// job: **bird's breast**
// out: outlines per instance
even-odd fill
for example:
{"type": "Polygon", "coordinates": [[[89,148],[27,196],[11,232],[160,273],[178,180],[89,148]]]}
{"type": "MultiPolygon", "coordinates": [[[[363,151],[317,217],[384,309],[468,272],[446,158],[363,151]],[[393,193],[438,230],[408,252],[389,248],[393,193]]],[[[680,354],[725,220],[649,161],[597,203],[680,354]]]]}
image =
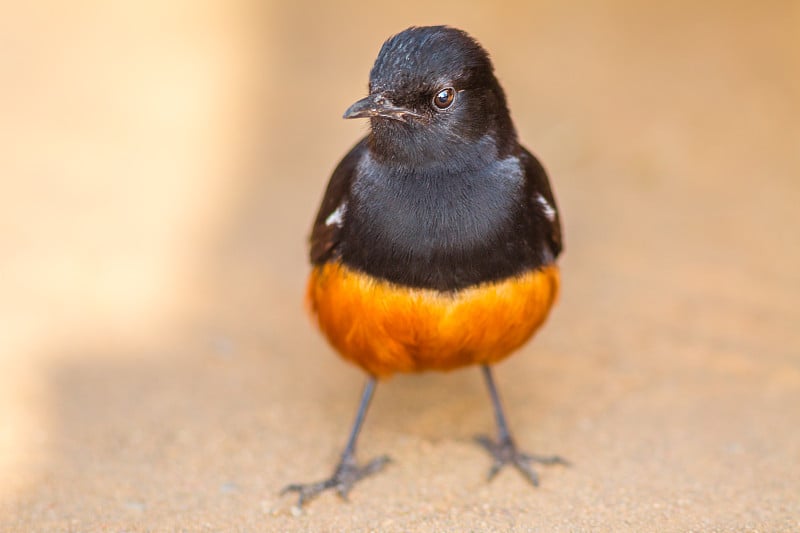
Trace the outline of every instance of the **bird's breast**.
{"type": "Polygon", "coordinates": [[[388,243],[400,253],[423,256],[451,251],[468,250],[507,228],[522,189],[522,176],[518,159],[511,158],[478,167],[455,171],[443,165],[434,169],[418,169],[410,170],[383,165],[365,164],[361,166],[353,190],[355,208],[352,223],[356,230],[371,234],[372,239],[388,243]]]}
{"type": "Polygon", "coordinates": [[[443,290],[455,289],[510,276],[536,264],[538,250],[531,249],[528,222],[523,199],[525,183],[519,160],[514,157],[483,162],[479,165],[409,169],[376,164],[366,156],[359,166],[351,191],[351,197],[342,233],[341,259],[347,265],[382,279],[410,286],[443,290]]]}

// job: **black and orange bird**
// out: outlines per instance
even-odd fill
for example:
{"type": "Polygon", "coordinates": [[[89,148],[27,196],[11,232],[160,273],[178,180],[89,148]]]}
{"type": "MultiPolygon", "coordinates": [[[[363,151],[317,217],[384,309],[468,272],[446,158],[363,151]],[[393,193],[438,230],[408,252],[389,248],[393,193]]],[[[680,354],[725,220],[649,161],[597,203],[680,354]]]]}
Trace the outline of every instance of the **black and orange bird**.
{"type": "Polygon", "coordinates": [[[558,295],[560,279],[556,260],[562,248],[559,214],[546,173],[537,159],[519,143],[504,95],[486,50],[465,32],[447,26],[412,27],[385,41],[370,73],[369,94],[345,111],[344,118],[370,118],[371,131],[350,150],[333,173],[312,228],[310,258],[313,265],[306,296],[319,328],[342,357],[360,366],[368,376],[349,438],[332,477],[316,483],[288,485],[283,492],[298,492],[300,506],[321,492],[333,488],[345,499],[355,482],[382,469],[389,459],[385,455],[360,466],[355,459],[355,445],[377,381],[399,372],[445,371],[469,365],[480,365],[494,409],[498,430],[498,441],[483,436],[476,439],[493,456],[490,479],[507,463],[514,466],[535,486],[539,480],[530,463],[563,464],[562,458],[531,455],[519,451],[511,435],[490,368],[522,346],[544,322],[558,295]]]}

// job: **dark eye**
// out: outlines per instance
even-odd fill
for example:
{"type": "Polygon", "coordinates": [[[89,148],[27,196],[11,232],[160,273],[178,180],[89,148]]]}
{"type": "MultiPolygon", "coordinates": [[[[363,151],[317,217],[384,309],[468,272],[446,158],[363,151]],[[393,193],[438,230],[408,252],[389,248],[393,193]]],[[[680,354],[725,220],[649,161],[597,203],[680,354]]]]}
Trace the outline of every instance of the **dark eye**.
{"type": "Polygon", "coordinates": [[[436,107],[441,110],[448,108],[453,103],[455,96],[455,90],[449,87],[439,91],[433,98],[433,102],[436,107]]]}

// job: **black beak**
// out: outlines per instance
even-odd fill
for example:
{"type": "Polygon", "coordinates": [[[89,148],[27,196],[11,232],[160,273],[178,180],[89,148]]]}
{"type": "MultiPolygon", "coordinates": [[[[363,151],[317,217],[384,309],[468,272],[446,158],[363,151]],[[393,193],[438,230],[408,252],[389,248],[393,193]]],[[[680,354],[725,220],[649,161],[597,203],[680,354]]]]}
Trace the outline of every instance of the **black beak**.
{"type": "Polygon", "coordinates": [[[396,106],[382,94],[372,94],[352,104],[344,113],[343,118],[348,119],[370,117],[382,117],[400,121],[406,122],[405,116],[412,116],[419,117],[418,114],[406,108],[400,106],[396,106]]]}

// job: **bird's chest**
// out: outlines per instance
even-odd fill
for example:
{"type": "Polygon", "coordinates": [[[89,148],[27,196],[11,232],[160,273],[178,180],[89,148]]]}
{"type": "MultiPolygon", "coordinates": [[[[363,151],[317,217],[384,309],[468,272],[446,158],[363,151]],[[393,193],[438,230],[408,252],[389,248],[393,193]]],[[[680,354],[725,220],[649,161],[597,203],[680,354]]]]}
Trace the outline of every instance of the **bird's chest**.
{"type": "Polygon", "coordinates": [[[468,250],[505,228],[514,208],[521,182],[518,170],[497,165],[488,165],[481,168],[456,171],[440,168],[434,171],[404,171],[377,167],[361,171],[353,189],[354,211],[350,222],[353,231],[375,244],[385,244],[406,255],[425,256],[468,250]]]}

